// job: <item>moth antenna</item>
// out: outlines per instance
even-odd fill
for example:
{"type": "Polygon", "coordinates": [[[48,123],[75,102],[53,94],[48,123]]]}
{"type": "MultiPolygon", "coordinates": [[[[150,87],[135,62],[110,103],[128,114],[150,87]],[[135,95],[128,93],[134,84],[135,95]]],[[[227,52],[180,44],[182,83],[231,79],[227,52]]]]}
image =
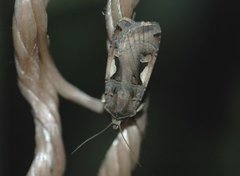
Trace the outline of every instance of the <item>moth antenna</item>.
{"type": "Polygon", "coordinates": [[[91,138],[86,139],[86,140],[76,147],[77,148],[70,153],[73,154],[85,144],[90,141],[104,132],[112,125],[112,121],[111,123],[107,125],[104,129],[90,137],[91,138]]]}
{"type": "Polygon", "coordinates": [[[120,124],[119,127],[120,133],[123,139],[130,151],[133,158],[136,162],[139,167],[143,167],[142,166],[137,158],[137,156],[133,149],[131,148],[124,136],[123,133],[121,126],[120,124]]]}

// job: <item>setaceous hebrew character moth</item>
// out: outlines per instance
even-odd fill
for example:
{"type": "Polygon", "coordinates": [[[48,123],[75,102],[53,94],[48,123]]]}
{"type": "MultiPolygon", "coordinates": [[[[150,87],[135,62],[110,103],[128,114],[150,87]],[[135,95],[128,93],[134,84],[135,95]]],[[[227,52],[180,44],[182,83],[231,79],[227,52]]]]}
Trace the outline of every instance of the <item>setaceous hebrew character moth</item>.
{"type": "Polygon", "coordinates": [[[117,24],[109,45],[106,73],[105,78],[105,91],[103,95],[103,101],[105,110],[111,114],[112,118],[112,123],[119,126],[123,120],[136,115],[138,111],[140,111],[142,106],[143,98],[145,92],[156,60],[159,47],[161,30],[159,25],[154,22],[136,22],[127,18],[122,18],[117,24]]]}

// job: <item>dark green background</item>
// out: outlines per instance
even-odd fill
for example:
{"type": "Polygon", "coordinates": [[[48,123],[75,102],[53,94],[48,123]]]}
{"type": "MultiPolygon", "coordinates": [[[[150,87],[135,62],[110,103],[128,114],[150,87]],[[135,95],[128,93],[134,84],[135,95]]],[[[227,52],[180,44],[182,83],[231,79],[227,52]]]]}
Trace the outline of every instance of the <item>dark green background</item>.
{"type": "MultiPolygon", "coordinates": [[[[240,31],[238,26],[240,22],[239,7],[231,1],[215,0],[142,0],[138,6],[136,20],[147,20],[159,22],[163,31],[159,55],[150,84],[150,101],[149,116],[146,136],[143,142],[140,162],[143,166],[136,169],[134,175],[141,176],[173,176],[177,175],[194,176],[240,176],[240,53],[240,31]]],[[[58,67],[65,78],[81,89],[94,96],[100,98],[104,88],[104,79],[106,59],[106,51],[105,47],[106,33],[103,12],[106,0],[52,0],[48,8],[50,43],[51,52],[58,67]]],[[[11,21],[14,4],[14,0],[0,0],[0,155],[0,175],[25,175],[33,158],[34,144],[34,129],[30,107],[21,95],[17,87],[11,33],[11,21]]],[[[90,176],[95,175],[106,151],[114,137],[115,131],[109,130],[83,147],[74,155],[69,154],[78,144],[104,127],[110,120],[69,102],[61,98],[60,104],[63,128],[63,135],[67,157],[67,166],[66,175],[83,175],[90,176]]]]}

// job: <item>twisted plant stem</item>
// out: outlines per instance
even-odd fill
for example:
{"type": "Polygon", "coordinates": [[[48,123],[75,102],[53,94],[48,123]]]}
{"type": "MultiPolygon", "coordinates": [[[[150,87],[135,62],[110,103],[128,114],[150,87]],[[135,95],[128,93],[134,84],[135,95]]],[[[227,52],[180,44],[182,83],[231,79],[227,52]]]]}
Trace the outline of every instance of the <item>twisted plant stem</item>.
{"type": "Polygon", "coordinates": [[[35,139],[36,143],[34,159],[28,172],[27,175],[32,176],[62,176],[65,168],[65,157],[63,144],[61,136],[61,127],[60,118],[58,110],[58,93],[59,93],[66,98],[82,105],[94,111],[99,113],[103,111],[103,106],[100,100],[91,97],[64,80],[52,62],[48,49],[47,22],[46,5],[47,7],[48,0],[15,0],[15,9],[13,19],[13,36],[15,51],[15,60],[18,77],[18,81],[21,92],[30,104],[33,110],[35,129],[35,139]]]}
{"type": "Polygon", "coordinates": [[[140,148],[143,135],[144,130],[145,131],[147,116],[147,105],[146,103],[143,114],[136,120],[136,124],[134,124],[123,129],[123,136],[119,133],[113,142],[108,150],[104,160],[103,161],[99,171],[98,176],[130,176],[132,172],[135,168],[138,163],[139,165],[139,160],[140,148]],[[124,139],[125,137],[126,141],[124,139]]]}
{"type": "MultiPolygon", "coordinates": [[[[130,176],[132,172],[136,166],[139,162],[138,161],[140,151],[140,147],[142,139],[146,124],[147,114],[147,102],[144,107],[143,114],[136,121],[136,123],[123,129],[123,136],[119,133],[108,150],[104,160],[103,161],[98,174],[100,176],[130,176]],[[126,140],[125,142],[124,137],[126,140]]],[[[106,26],[108,34],[108,40],[111,40],[111,38],[115,29],[117,22],[123,18],[123,17],[132,18],[134,9],[140,0],[109,0],[107,4],[106,13],[106,26]]]]}
{"type": "Polygon", "coordinates": [[[65,167],[65,158],[62,140],[61,137],[61,127],[58,110],[58,101],[57,92],[51,82],[47,77],[47,69],[44,64],[45,46],[43,46],[46,41],[47,16],[45,9],[48,1],[26,0],[16,0],[15,5],[15,11],[13,19],[13,35],[15,51],[15,59],[18,76],[18,82],[22,93],[30,104],[33,110],[35,126],[35,136],[36,146],[34,159],[27,175],[31,176],[34,175],[47,176],[54,175],[62,175],[65,167]]]}
{"type": "MultiPolygon", "coordinates": [[[[41,176],[58,176],[63,175],[65,167],[65,160],[64,149],[61,134],[61,127],[60,118],[58,110],[58,93],[64,97],[98,113],[103,112],[103,106],[100,100],[94,98],[86,94],[66,81],[57,70],[52,61],[48,49],[47,24],[47,20],[46,7],[49,0],[15,0],[15,10],[13,20],[13,36],[15,51],[15,59],[18,76],[18,81],[21,92],[30,104],[33,110],[35,129],[35,139],[36,143],[34,159],[27,175],[32,176],[38,175],[41,176]]],[[[123,134],[129,145],[136,155],[136,157],[131,156],[130,151],[125,142],[120,134],[116,137],[108,151],[99,171],[99,176],[122,175],[131,175],[132,170],[135,168],[139,155],[140,145],[142,138],[142,132],[144,132],[146,124],[146,105],[143,114],[137,121],[136,124],[128,127],[123,130],[123,134]]],[[[131,18],[133,15],[133,11],[139,0],[109,0],[107,5],[106,18],[106,22],[108,34],[108,40],[110,40],[116,24],[121,18],[126,17],[131,18]]]]}

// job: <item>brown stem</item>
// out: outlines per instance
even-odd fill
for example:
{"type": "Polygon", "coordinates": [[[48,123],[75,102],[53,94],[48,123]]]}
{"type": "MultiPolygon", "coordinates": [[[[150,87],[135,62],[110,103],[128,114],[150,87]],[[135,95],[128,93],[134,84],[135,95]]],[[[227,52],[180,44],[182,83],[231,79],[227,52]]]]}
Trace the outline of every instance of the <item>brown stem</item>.
{"type": "MultiPolygon", "coordinates": [[[[140,151],[140,147],[142,139],[143,134],[145,130],[147,115],[147,102],[143,110],[143,114],[137,119],[136,123],[123,129],[123,134],[126,140],[125,141],[120,133],[119,133],[108,150],[104,160],[99,170],[98,176],[130,176],[138,161],[140,151]],[[126,144],[126,141],[129,145],[129,148],[126,144]]],[[[114,30],[118,21],[124,17],[132,18],[134,9],[139,1],[140,0],[109,0],[107,4],[106,15],[106,26],[109,40],[111,40],[114,30]]]]}
{"type": "Polygon", "coordinates": [[[31,176],[35,175],[44,176],[58,176],[63,175],[65,167],[65,157],[63,144],[61,136],[61,129],[60,116],[58,110],[58,92],[64,97],[80,104],[94,111],[99,113],[103,111],[103,107],[100,100],[91,97],[64,80],[52,62],[48,49],[47,22],[46,5],[47,7],[48,0],[15,0],[15,9],[13,19],[13,36],[15,51],[15,60],[18,77],[19,88],[24,96],[30,104],[33,110],[35,129],[35,139],[36,143],[34,159],[29,170],[27,175],[31,176]]]}

